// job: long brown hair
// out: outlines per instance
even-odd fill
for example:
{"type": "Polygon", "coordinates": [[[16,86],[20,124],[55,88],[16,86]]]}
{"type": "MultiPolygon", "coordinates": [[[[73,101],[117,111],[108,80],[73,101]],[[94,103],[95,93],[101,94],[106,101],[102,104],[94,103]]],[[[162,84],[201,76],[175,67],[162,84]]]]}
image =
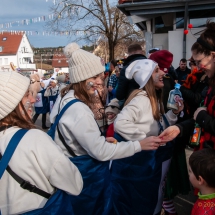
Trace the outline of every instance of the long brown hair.
{"type": "Polygon", "coordinates": [[[0,120],[0,127],[3,126],[7,125],[16,126],[20,128],[27,129],[32,129],[37,127],[33,124],[33,123],[25,109],[21,101],[14,110],[5,117],[4,118],[0,120]],[[19,105],[21,105],[22,109],[24,112],[24,117],[23,115],[20,111],[19,105]]]}
{"type": "Polygon", "coordinates": [[[79,99],[84,103],[89,106],[90,100],[90,98],[88,94],[87,95],[86,86],[86,81],[83,81],[78,83],[72,84],[71,84],[65,88],[61,90],[61,96],[62,98],[66,95],[69,90],[74,90],[74,93],[75,97],[79,99]]]}
{"type": "MultiPolygon", "coordinates": [[[[215,22],[207,21],[206,25],[206,29],[204,31],[200,36],[200,38],[208,44],[213,47],[215,47],[215,22]]],[[[191,51],[193,51],[197,53],[197,54],[200,53],[206,55],[204,56],[209,56],[211,53],[211,51],[197,42],[195,42],[191,48],[191,51]]],[[[212,89],[212,94],[215,95],[215,73],[213,77],[209,79],[209,85],[212,89]]]]}
{"type": "Polygon", "coordinates": [[[151,76],[146,85],[145,85],[143,89],[139,89],[135,90],[131,93],[126,101],[124,106],[128,104],[136,95],[144,90],[145,90],[147,94],[146,96],[150,99],[151,107],[152,105],[152,110],[153,118],[158,121],[161,117],[161,114],[164,114],[164,107],[162,101],[162,90],[157,90],[155,89],[152,76],[151,76]]]}

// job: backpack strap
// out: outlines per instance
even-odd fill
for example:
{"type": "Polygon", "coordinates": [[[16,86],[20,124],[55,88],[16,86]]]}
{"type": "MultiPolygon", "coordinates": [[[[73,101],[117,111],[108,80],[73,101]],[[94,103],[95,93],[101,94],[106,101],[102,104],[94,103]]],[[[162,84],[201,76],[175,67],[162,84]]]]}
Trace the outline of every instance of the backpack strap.
{"type": "Polygon", "coordinates": [[[10,175],[19,183],[21,188],[28,190],[29,192],[33,192],[48,199],[48,198],[52,195],[48,193],[42,190],[41,190],[27,181],[26,181],[20,177],[14,172],[12,170],[9,166],[8,164],[14,152],[20,141],[26,133],[29,130],[24,129],[20,129],[14,134],[9,143],[3,155],[0,153],[0,160],[1,158],[0,165],[0,179],[6,169],[10,175]]]}

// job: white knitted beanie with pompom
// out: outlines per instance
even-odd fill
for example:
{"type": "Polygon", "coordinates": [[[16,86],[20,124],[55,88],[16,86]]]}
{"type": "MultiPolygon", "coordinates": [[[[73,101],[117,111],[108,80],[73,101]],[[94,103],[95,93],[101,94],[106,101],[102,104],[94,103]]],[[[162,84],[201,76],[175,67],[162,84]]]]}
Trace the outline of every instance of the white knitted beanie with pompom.
{"type": "Polygon", "coordinates": [[[14,71],[0,71],[0,120],[7,116],[10,113],[15,109],[24,96],[28,89],[30,84],[30,79],[14,71]]]}
{"type": "Polygon", "coordinates": [[[64,53],[68,60],[69,67],[70,79],[71,83],[77,83],[86,80],[99,74],[103,72],[104,72],[105,69],[101,62],[101,59],[93,54],[89,52],[83,50],[75,43],[69,43],[64,49],[64,53]]]}

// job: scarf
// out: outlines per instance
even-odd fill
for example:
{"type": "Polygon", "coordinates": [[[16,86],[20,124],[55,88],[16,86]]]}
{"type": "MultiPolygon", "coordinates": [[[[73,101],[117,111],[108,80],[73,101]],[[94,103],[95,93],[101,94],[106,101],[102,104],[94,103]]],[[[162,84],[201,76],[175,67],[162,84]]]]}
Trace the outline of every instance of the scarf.
{"type": "Polygon", "coordinates": [[[195,67],[187,77],[184,83],[183,82],[183,86],[187,88],[187,89],[191,89],[191,86],[195,84],[197,82],[198,78],[197,79],[198,74],[202,73],[203,71],[200,69],[199,71],[197,67],[195,67]]]}

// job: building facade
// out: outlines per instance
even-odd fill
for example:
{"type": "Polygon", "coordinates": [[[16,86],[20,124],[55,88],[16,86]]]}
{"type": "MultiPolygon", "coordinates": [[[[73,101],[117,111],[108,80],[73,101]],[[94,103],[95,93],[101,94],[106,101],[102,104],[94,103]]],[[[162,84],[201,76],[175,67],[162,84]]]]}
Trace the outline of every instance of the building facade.
{"type": "Polygon", "coordinates": [[[128,19],[139,27],[144,32],[146,45],[146,53],[153,47],[157,47],[161,49],[166,49],[173,53],[174,57],[173,62],[173,67],[178,67],[180,59],[183,58],[189,59],[191,56],[191,47],[203,30],[207,20],[215,21],[215,1],[213,0],[142,0],[120,0],[118,7],[123,13],[127,15],[128,19]],[[191,23],[194,27],[190,28],[187,26],[191,23]],[[188,34],[184,34],[184,30],[188,30],[188,34]]]}
{"type": "Polygon", "coordinates": [[[0,67],[1,69],[10,70],[18,70],[21,72],[31,72],[36,70],[36,66],[33,61],[33,58],[34,54],[31,46],[29,41],[27,37],[24,33],[18,32],[20,33],[4,32],[0,34],[0,67]]]}

